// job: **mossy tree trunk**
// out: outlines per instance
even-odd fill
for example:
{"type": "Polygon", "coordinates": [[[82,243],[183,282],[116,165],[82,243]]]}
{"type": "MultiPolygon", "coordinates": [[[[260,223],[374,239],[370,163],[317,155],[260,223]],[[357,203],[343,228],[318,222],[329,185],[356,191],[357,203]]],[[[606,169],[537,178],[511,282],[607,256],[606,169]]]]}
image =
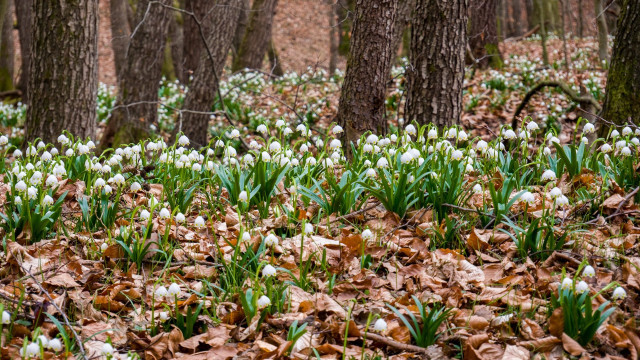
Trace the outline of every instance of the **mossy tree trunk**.
{"type": "Polygon", "coordinates": [[[471,9],[470,11],[473,15],[471,19],[471,25],[469,35],[469,45],[478,67],[484,69],[488,67],[499,68],[503,67],[503,61],[500,53],[498,44],[497,21],[497,0],[471,0],[471,9]]]}
{"type": "Polygon", "coordinates": [[[211,111],[212,107],[218,96],[219,78],[222,71],[228,54],[232,44],[241,8],[241,0],[217,0],[212,10],[212,17],[216,20],[207,35],[207,42],[213,58],[210,57],[205,48],[202,52],[198,68],[195,73],[183,105],[183,116],[182,123],[178,125],[177,131],[182,131],[190,140],[192,145],[200,147],[206,146],[208,142],[208,126],[210,117],[207,113],[211,111]]]}
{"type": "Polygon", "coordinates": [[[19,0],[14,3],[15,6],[16,16],[18,22],[19,40],[21,52],[21,66],[18,87],[22,93],[22,99],[23,103],[28,104],[28,89],[30,65],[31,60],[32,26],[32,12],[31,1],[27,1],[19,0]]]}
{"type": "MultiPolygon", "coordinates": [[[[182,43],[183,49],[183,77],[188,82],[189,77],[193,75],[197,69],[204,49],[204,45],[201,37],[197,23],[192,16],[184,15],[183,20],[183,39],[182,43]]],[[[185,0],[184,10],[193,13],[197,19],[201,24],[203,32],[207,34],[213,24],[217,19],[213,18],[211,11],[216,2],[214,1],[190,0],[185,0]]]]}
{"type": "Polygon", "coordinates": [[[394,30],[398,7],[398,0],[357,0],[355,6],[355,13],[350,47],[345,76],[340,96],[337,120],[344,130],[344,146],[350,154],[350,143],[356,141],[364,132],[369,131],[379,134],[386,134],[387,126],[385,115],[385,99],[387,83],[394,56],[394,30]]]}
{"type": "Polygon", "coordinates": [[[172,11],[162,5],[172,5],[172,0],[153,1],[149,0],[140,0],[137,4],[136,14],[137,24],[130,39],[126,57],[127,61],[122,80],[119,84],[116,105],[102,137],[101,145],[103,148],[136,142],[149,136],[150,132],[150,125],[157,122],[158,94],[159,82],[161,78],[163,61],[169,21],[172,11]]]}
{"type": "Polygon", "coordinates": [[[604,11],[603,12],[602,0],[594,0],[594,6],[597,26],[598,44],[598,52],[599,58],[602,64],[605,65],[609,63],[608,46],[608,31],[604,11]]]}
{"type": "Polygon", "coordinates": [[[232,66],[232,71],[235,72],[246,68],[255,69],[261,69],[264,58],[269,46],[272,34],[273,21],[278,0],[254,0],[247,27],[242,41],[239,47],[237,56],[232,66]]]}
{"type": "Polygon", "coordinates": [[[98,26],[98,0],[48,0],[34,2],[33,13],[33,38],[30,68],[29,98],[30,102],[25,123],[25,140],[32,141],[39,137],[46,142],[54,142],[61,133],[65,130],[80,138],[95,136],[96,124],[96,112],[98,56],[97,30],[98,26]]]}
{"type": "Polygon", "coordinates": [[[130,6],[127,0],[110,0],[110,21],[112,36],[111,42],[114,55],[114,61],[117,79],[119,83],[122,79],[126,65],[126,54],[131,30],[128,18],[128,13],[130,6]]]}
{"type": "Polygon", "coordinates": [[[14,90],[14,49],[13,26],[13,0],[4,0],[7,2],[7,6],[2,24],[2,33],[0,43],[0,91],[14,90]]]}
{"type": "MultiPolygon", "coordinates": [[[[640,124],[640,58],[637,54],[640,54],[640,2],[633,0],[624,0],[618,22],[618,32],[614,43],[610,67],[608,75],[604,104],[601,116],[607,120],[620,125],[631,122],[637,125],[640,124]]],[[[606,129],[603,125],[602,130],[606,133],[606,129]]]]}
{"type": "Polygon", "coordinates": [[[452,1],[440,0],[417,0],[411,28],[411,46],[409,58],[410,65],[407,69],[407,98],[405,108],[405,120],[410,122],[415,120],[420,124],[432,123],[439,127],[449,126],[459,122],[462,106],[462,93],[464,76],[465,54],[467,35],[468,8],[469,4],[467,0],[452,1]]]}

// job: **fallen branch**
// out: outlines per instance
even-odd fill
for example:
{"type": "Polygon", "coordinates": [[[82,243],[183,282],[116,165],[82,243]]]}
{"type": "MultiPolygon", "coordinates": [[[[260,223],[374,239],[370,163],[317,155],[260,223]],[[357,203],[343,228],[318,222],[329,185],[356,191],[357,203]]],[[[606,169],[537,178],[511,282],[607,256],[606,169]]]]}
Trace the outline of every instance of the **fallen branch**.
{"type": "Polygon", "coordinates": [[[371,333],[367,333],[366,338],[400,350],[422,354],[424,356],[423,359],[430,359],[427,348],[423,348],[418,346],[402,343],[397,341],[377,334],[371,333]]]}
{"type": "Polygon", "coordinates": [[[536,25],[536,26],[525,33],[519,36],[508,38],[503,41],[506,42],[518,41],[528,37],[532,35],[540,29],[540,25],[536,25]]]}
{"type": "Polygon", "coordinates": [[[564,92],[572,100],[580,104],[590,104],[599,111],[602,109],[599,103],[591,96],[581,96],[568,86],[569,85],[561,81],[548,80],[550,81],[543,81],[537,84],[527,92],[524,98],[517,108],[513,117],[512,124],[513,129],[517,129],[518,117],[534,95],[545,87],[551,87],[558,88],[564,92]]]}
{"type": "Polygon", "coordinates": [[[380,204],[376,203],[367,207],[356,211],[336,218],[331,221],[330,223],[334,223],[343,220],[348,220],[358,215],[375,208],[380,204]]]}

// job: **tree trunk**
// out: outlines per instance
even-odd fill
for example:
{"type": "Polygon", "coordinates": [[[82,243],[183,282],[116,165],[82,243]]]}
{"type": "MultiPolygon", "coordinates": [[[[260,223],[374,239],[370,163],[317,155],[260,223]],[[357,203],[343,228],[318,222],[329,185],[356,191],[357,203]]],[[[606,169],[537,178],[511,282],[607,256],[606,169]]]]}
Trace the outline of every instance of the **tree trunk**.
{"type": "Polygon", "coordinates": [[[597,26],[598,38],[598,48],[599,58],[602,64],[606,66],[609,62],[608,51],[608,34],[607,25],[602,5],[602,0],[594,0],[594,6],[597,26]]]}
{"type": "Polygon", "coordinates": [[[0,91],[14,90],[14,55],[13,22],[13,0],[6,0],[7,6],[5,13],[4,20],[2,24],[2,33],[0,43],[0,91]]]}
{"type": "Polygon", "coordinates": [[[239,49],[240,45],[245,34],[251,9],[251,5],[250,0],[241,0],[241,8],[236,29],[234,35],[232,46],[233,62],[237,61],[237,56],[239,49]]]}
{"type": "Polygon", "coordinates": [[[270,64],[269,72],[276,76],[280,76],[284,75],[284,70],[283,70],[277,50],[273,41],[271,38],[269,45],[267,53],[270,64]]]}
{"type": "Polygon", "coordinates": [[[407,69],[407,98],[405,108],[405,119],[409,122],[416,120],[419,124],[433,123],[440,128],[459,123],[462,106],[462,92],[464,76],[464,62],[467,34],[468,9],[469,5],[467,0],[452,1],[438,0],[417,0],[412,24],[410,60],[410,65],[407,69]]]}
{"type": "Polygon", "coordinates": [[[30,69],[29,98],[31,102],[27,109],[27,115],[25,123],[25,140],[32,141],[39,137],[46,142],[53,142],[65,130],[78,137],[83,138],[94,136],[96,127],[96,108],[98,77],[98,45],[97,31],[98,25],[98,0],[68,0],[50,1],[34,1],[33,14],[33,35],[32,58],[30,69]]]}
{"type": "Polygon", "coordinates": [[[170,38],[172,62],[174,67],[175,74],[178,80],[183,84],[187,83],[188,77],[184,70],[184,41],[183,24],[184,26],[183,15],[177,12],[170,22],[170,38]]]}
{"type": "Polygon", "coordinates": [[[538,16],[539,14],[538,24],[540,24],[540,30],[541,42],[543,57],[543,64],[548,66],[550,64],[547,47],[546,40],[547,42],[547,33],[546,29],[544,5],[544,0],[536,0],[537,10],[538,16]]]}
{"type": "Polygon", "coordinates": [[[583,37],[584,28],[583,11],[582,6],[578,6],[578,25],[577,23],[578,31],[578,36],[581,40],[583,37]]]}
{"type": "Polygon", "coordinates": [[[411,21],[412,15],[413,10],[415,6],[415,0],[399,0],[397,17],[396,18],[396,23],[394,27],[393,43],[392,47],[394,51],[394,57],[397,56],[400,45],[402,43],[405,32],[411,21]]]}
{"type": "Polygon", "coordinates": [[[278,0],[254,0],[251,13],[248,21],[248,25],[238,51],[238,55],[233,64],[232,69],[233,72],[246,68],[255,69],[261,69],[263,60],[268,48],[271,37],[273,20],[278,0]]]}
{"type": "Polygon", "coordinates": [[[566,0],[559,0],[561,3],[562,12],[561,19],[561,38],[563,42],[563,51],[564,59],[565,71],[569,71],[570,62],[569,58],[567,42],[565,30],[565,22],[566,8],[564,5],[564,1],[566,0]]]}
{"type": "Polygon", "coordinates": [[[335,0],[335,8],[339,26],[339,41],[338,50],[340,55],[344,56],[348,56],[349,52],[352,25],[353,21],[354,4],[355,0],[335,0]]]}
{"type": "Polygon", "coordinates": [[[28,96],[29,92],[28,89],[30,65],[31,60],[32,26],[33,17],[32,12],[32,6],[31,1],[21,0],[15,2],[16,17],[18,22],[19,38],[21,54],[21,63],[20,78],[18,86],[22,93],[22,102],[29,105],[28,96]]]}
{"type": "MultiPolygon", "coordinates": [[[[183,65],[184,78],[189,79],[195,72],[199,65],[204,46],[196,20],[191,15],[184,15],[183,20],[183,51],[184,67],[183,65]]],[[[193,13],[201,24],[204,34],[208,34],[211,27],[216,20],[212,16],[211,11],[216,1],[189,0],[185,0],[185,10],[193,13]]]]}
{"type": "Polygon", "coordinates": [[[621,7],[621,13],[618,20],[618,32],[614,43],[611,61],[611,65],[609,70],[602,114],[602,118],[617,124],[621,125],[629,121],[637,125],[640,121],[640,58],[637,54],[640,54],[640,2],[633,0],[626,0],[621,7]]]}
{"type": "Polygon", "coordinates": [[[522,24],[522,6],[521,1],[523,0],[514,0],[512,3],[512,8],[513,26],[514,36],[521,36],[524,32],[522,24]]]}
{"type": "Polygon", "coordinates": [[[337,65],[338,49],[338,41],[337,37],[338,33],[337,28],[336,14],[335,9],[333,4],[333,0],[327,0],[328,7],[329,27],[329,42],[330,46],[329,63],[329,75],[333,76],[335,73],[337,65]]]}
{"type": "Polygon", "coordinates": [[[338,122],[344,129],[344,143],[348,155],[351,148],[349,144],[356,141],[364,132],[369,131],[381,135],[386,133],[387,127],[385,116],[385,102],[387,83],[394,56],[394,30],[398,7],[398,0],[357,0],[355,6],[355,13],[351,41],[344,82],[342,87],[337,118],[338,122]]]}
{"type": "Polygon", "coordinates": [[[498,45],[497,26],[496,22],[497,14],[497,0],[471,0],[472,3],[471,8],[472,17],[469,37],[469,46],[478,66],[483,69],[488,67],[499,68],[503,66],[503,62],[498,45]]]}
{"type": "Polygon", "coordinates": [[[238,20],[241,10],[241,0],[218,0],[212,11],[212,18],[217,20],[207,36],[207,41],[213,60],[205,49],[201,56],[200,64],[194,75],[191,85],[184,101],[183,109],[183,118],[175,132],[182,131],[190,140],[192,145],[201,147],[208,145],[208,133],[209,113],[218,95],[219,87],[219,76],[223,69],[228,54],[232,44],[238,20]]]}
{"type": "Polygon", "coordinates": [[[169,19],[173,12],[162,5],[172,5],[172,0],[163,0],[159,2],[150,0],[140,0],[137,5],[136,16],[138,24],[131,36],[126,57],[127,61],[122,80],[119,84],[119,92],[115,108],[108,123],[102,138],[101,144],[102,148],[135,142],[148,137],[150,132],[150,125],[156,122],[157,118],[158,96],[159,81],[161,80],[162,69],[169,19]]]}
{"type": "Polygon", "coordinates": [[[111,0],[110,5],[110,16],[112,36],[112,46],[114,54],[114,63],[118,82],[122,81],[123,72],[126,65],[126,55],[131,31],[127,15],[129,4],[127,0],[111,0]]]}

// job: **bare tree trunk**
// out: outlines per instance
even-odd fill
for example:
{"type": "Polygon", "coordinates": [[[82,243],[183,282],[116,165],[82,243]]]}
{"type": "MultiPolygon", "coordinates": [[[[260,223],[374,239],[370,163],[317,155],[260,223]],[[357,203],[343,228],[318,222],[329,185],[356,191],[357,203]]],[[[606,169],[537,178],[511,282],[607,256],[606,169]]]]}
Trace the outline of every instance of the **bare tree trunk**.
{"type": "Polygon", "coordinates": [[[173,13],[162,5],[172,5],[172,0],[163,0],[159,2],[150,0],[140,0],[137,5],[136,16],[138,23],[132,33],[127,53],[127,63],[122,80],[119,84],[119,92],[115,108],[108,123],[102,138],[101,144],[102,148],[135,142],[149,136],[151,124],[155,123],[157,119],[158,88],[162,73],[162,69],[169,19],[173,13]]]}
{"type": "Polygon", "coordinates": [[[114,60],[116,73],[118,82],[122,81],[123,72],[126,65],[126,55],[129,42],[129,38],[131,31],[127,15],[129,4],[127,0],[111,0],[110,5],[110,16],[112,36],[112,46],[114,54],[114,60]]]}
{"type": "Polygon", "coordinates": [[[237,61],[237,56],[239,49],[240,45],[245,34],[251,9],[251,5],[250,0],[241,0],[241,8],[236,29],[234,34],[233,45],[232,43],[233,62],[237,61]]]}
{"type": "Polygon", "coordinates": [[[522,18],[522,0],[513,0],[512,4],[513,18],[513,22],[514,26],[513,30],[514,32],[514,36],[521,36],[524,32],[522,24],[523,19],[522,18]]]}
{"type": "Polygon", "coordinates": [[[21,54],[21,63],[20,78],[18,86],[22,93],[22,103],[29,104],[28,93],[29,75],[31,58],[32,28],[33,15],[32,14],[32,1],[20,0],[15,2],[16,15],[18,22],[19,38],[21,54]]]}
{"type": "Polygon", "coordinates": [[[594,6],[597,26],[598,34],[598,45],[599,59],[603,65],[608,65],[609,61],[608,48],[608,34],[607,25],[602,5],[602,0],[594,0],[594,6]]]}
{"type": "Polygon", "coordinates": [[[570,61],[569,63],[569,58],[565,28],[565,17],[566,11],[565,13],[566,8],[564,5],[564,0],[559,0],[561,4],[562,11],[561,20],[561,36],[563,43],[563,52],[564,56],[565,68],[568,72],[569,71],[570,61]]]}
{"type": "Polygon", "coordinates": [[[333,7],[334,0],[327,0],[328,8],[329,25],[330,27],[329,31],[330,43],[329,72],[330,76],[334,75],[336,70],[337,65],[338,49],[338,41],[337,37],[338,33],[337,29],[336,12],[334,6],[333,7]]]}
{"type": "Polygon", "coordinates": [[[415,0],[399,0],[398,9],[398,14],[396,18],[396,23],[394,27],[393,43],[392,47],[394,50],[394,56],[397,56],[400,45],[402,42],[405,31],[409,25],[411,21],[412,15],[413,10],[415,6],[415,0]]]}
{"type": "MultiPolygon", "coordinates": [[[[625,0],[621,7],[621,13],[618,20],[618,32],[614,43],[610,68],[608,74],[602,118],[620,125],[630,122],[636,124],[640,124],[640,58],[637,54],[640,54],[640,2],[633,0],[625,0]]],[[[603,125],[600,134],[606,134],[607,130],[603,125]]]]}
{"type": "Polygon", "coordinates": [[[175,76],[180,82],[184,84],[187,82],[188,78],[184,70],[184,57],[183,50],[184,52],[183,16],[179,13],[175,13],[170,20],[169,31],[169,38],[171,59],[173,66],[175,76]]]}
{"type": "Polygon", "coordinates": [[[578,6],[578,36],[581,40],[583,37],[584,33],[584,25],[583,21],[584,16],[583,15],[583,11],[582,6],[578,6]]]}
{"type": "Polygon", "coordinates": [[[546,40],[547,42],[547,33],[546,29],[544,5],[544,0],[536,0],[536,4],[538,8],[539,21],[540,27],[541,42],[543,55],[543,64],[548,65],[550,64],[547,47],[546,40]]]}
{"type": "Polygon", "coordinates": [[[338,49],[340,55],[344,56],[348,56],[349,52],[351,33],[355,0],[335,0],[335,7],[339,28],[339,42],[338,49]]]}
{"type": "Polygon", "coordinates": [[[98,0],[61,0],[59,1],[38,1],[34,3],[33,14],[33,33],[32,60],[30,66],[29,98],[31,102],[27,109],[27,115],[25,123],[25,140],[30,141],[40,138],[46,142],[53,142],[65,130],[80,138],[95,136],[96,122],[96,114],[98,54],[97,46],[98,0]]]}
{"type": "Polygon", "coordinates": [[[344,129],[344,144],[348,155],[351,148],[349,144],[356,141],[364,132],[369,131],[379,134],[386,134],[387,126],[385,116],[385,100],[387,83],[394,56],[393,50],[394,32],[398,7],[398,0],[357,0],[355,6],[355,14],[349,54],[344,82],[342,88],[337,117],[337,121],[344,129]]]}
{"type": "Polygon", "coordinates": [[[407,99],[405,107],[405,120],[410,121],[416,121],[420,124],[432,123],[440,128],[459,123],[462,106],[462,92],[464,76],[464,59],[467,35],[468,8],[469,4],[467,0],[453,1],[441,1],[417,0],[412,25],[411,39],[410,64],[407,70],[407,99]]]}
{"type": "Polygon", "coordinates": [[[219,76],[223,69],[228,54],[232,44],[238,20],[241,10],[241,0],[218,0],[212,11],[212,18],[217,19],[209,32],[207,40],[213,58],[209,57],[206,48],[202,53],[198,68],[194,76],[189,90],[184,101],[183,110],[184,115],[181,123],[176,130],[184,132],[194,146],[206,146],[208,142],[208,125],[210,116],[208,115],[218,95],[219,87],[219,76]]]}
{"type": "Polygon", "coordinates": [[[249,17],[248,25],[238,51],[238,55],[233,64],[232,69],[233,72],[247,68],[256,69],[260,69],[266,52],[267,52],[272,31],[273,20],[278,0],[254,0],[251,13],[249,17]]]}
{"type": "Polygon", "coordinates": [[[0,44],[0,91],[14,90],[14,49],[13,26],[13,0],[5,0],[7,2],[4,20],[2,24],[2,32],[0,44]]]}
{"type": "Polygon", "coordinates": [[[472,16],[469,38],[469,46],[478,66],[483,69],[488,67],[499,68],[503,67],[503,61],[499,50],[497,28],[496,20],[497,16],[497,0],[471,0],[471,10],[472,16]]]}
{"type": "MultiPolygon", "coordinates": [[[[204,49],[204,45],[202,41],[197,23],[191,16],[185,15],[183,19],[183,55],[184,61],[183,72],[187,84],[190,76],[194,74],[199,65],[200,60],[204,49]]],[[[203,32],[207,35],[212,25],[218,19],[214,19],[211,13],[216,1],[210,0],[206,1],[200,0],[185,0],[185,10],[193,13],[201,24],[203,32]]]]}
{"type": "Polygon", "coordinates": [[[270,69],[269,69],[272,74],[276,76],[280,76],[284,75],[284,70],[283,70],[277,50],[273,41],[271,38],[269,45],[267,53],[270,64],[270,69]]]}

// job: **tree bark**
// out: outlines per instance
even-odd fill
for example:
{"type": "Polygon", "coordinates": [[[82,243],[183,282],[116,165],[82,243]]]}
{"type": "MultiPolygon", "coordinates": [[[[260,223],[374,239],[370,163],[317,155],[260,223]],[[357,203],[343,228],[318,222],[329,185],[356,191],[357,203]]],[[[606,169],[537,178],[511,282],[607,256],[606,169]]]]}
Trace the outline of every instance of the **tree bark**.
{"type": "Polygon", "coordinates": [[[21,54],[21,64],[20,77],[18,87],[22,93],[22,102],[29,105],[28,96],[29,92],[28,90],[31,55],[31,50],[32,36],[31,32],[32,26],[32,1],[20,0],[15,2],[16,17],[18,22],[19,38],[21,54]]]}
{"type": "Polygon", "coordinates": [[[233,54],[233,62],[237,61],[237,56],[239,49],[240,45],[245,34],[251,9],[251,5],[250,0],[241,0],[241,8],[236,29],[234,35],[232,46],[233,54]]]}
{"type": "Polygon", "coordinates": [[[581,40],[583,37],[584,28],[583,11],[582,6],[578,6],[578,22],[577,26],[578,30],[578,36],[581,40]]]}
{"type": "Polygon", "coordinates": [[[119,83],[122,79],[123,73],[126,66],[126,55],[131,31],[127,14],[129,5],[128,0],[111,0],[110,5],[110,16],[112,36],[112,46],[114,54],[114,60],[116,76],[119,83]]]}
{"type": "Polygon", "coordinates": [[[503,61],[499,50],[497,28],[497,0],[472,0],[471,10],[472,16],[469,38],[469,46],[478,66],[483,69],[488,67],[499,68],[503,67],[503,61]]]}
{"type": "Polygon", "coordinates": [[[547,32],[544,7],[544,0],[535,0],[536,2],[537,11],[539,18],[540,30],[541,42],[543,58],[543,64],[548,65],[550,64],[547,47],[546,40],[547,42],[547,32]]]}
{"type": "Polygon", "coordinates": [[[30,69],[29,98],[31,102],[27,109],[27,115],[25,123],[25,140],[32,141],[39,137],[46,142],[53,142],[65,130],[78,137],[83,138],[94,136],[96,127],[96,114],[98,54],[97,30],[98,26],[98,0],[64,0],[52,1],[34,1],[33,14],[33,35],[32,58],[30,69]]]}
{"type": "Polygon", "coordinates": [[[611,65],[609,70],[602,114],[602,118],[617,124],[621,125],[629,121],[635,124],[640,124],[640,57],[637,56],[640,52],[640,2],[633,0],[625,0],[621,7],[621,13],[618,20],[618,33],[614,43],[611,61],[611,65]]]}
{"type": "Polygon", "coordinates": [[[6,9],[2,26],[2,32],[0,44],[0,91],[14,90],[14,61],[13,16],[13,0],[4,0],[7,2],[6,9]]]}
{"type": "Polygon", "coordinates": [[[609,63],[608,46],[608,34],[607,25],[602,5],[602,0],[594,0],[594,6],[597,26],[598,38],[598,48],[599,58],[601,62],[605,65],[609,63]]]}
{"type": "Polygon", "coordinates": [[[241,8],[240,0],[218,0],[212,11],[212,18],[217,19],[207,36],[207,42],[213,58],[209,57],[206,48],[202,53],[198,68],[195,73],[191,85],[184,101],[182,122],[178,124],[176,132],[182,131],[190,140],[192,145],[201,147],[208,145],[208,126],[210,115],[206,113],[210,111],[218,95],[219,85],[219,76],[223,69],[228,54],[232,44],[241,8]]]}
{"type": "Polygon", "coordinates": [[[392,47],[394,50],[394,56],[398,55],[398,51],[403,40],[403,36],[412,19],[412,13],[415,6],[415,0],[399,0],[397,17],[396,18],[396,23],[394,26],[393,44],[392,47]]]}
{"type": "Polygon", "coordinates": [[[328,9],[329,25],[329,46],[330,44],[329,53],[329,75],[333,76],[335,73],[337,65],[338,51],[338,41],[337,36],[338,36],[336,16],[336,12],[333,4],[333,0],[327,0],[328,9]]]}
{"type": "Polygon", "coordinates": [[[116,105],[103,135],[101,143],[102,148],[135,142],[150,136],[150,125],[157,121],[158,89],[161,78],[163,61],[169,20],[173,13],[162,5],[172,5],[172,0],[163,0],[159,2],[150,0],[140,0],[137,5],[136,14],[137,24],[131,35],[126,57],[127,61],[122,80],[119,84],[118,95],[116,105]]]}
{"type": "Polygon", "coordinates": [[[278,77],[284,75],[284,70],[283,70],[277,50],[272,38],[269,43],[268,49],[267,53],[270,65],[269,71],[274,75],[278,77]]]}
{"type": "Polygon", "coordinates": [[[263,60],[268,48],[271,37],[273,21],[278,0],[254,0],[251,13],[249,17],[248,25],[238,51],[238,54],[232,66],[232,71],[235,72],[245,68],[256,69],[261,69],[263,60]]]}
{"type": "MultiPolygon", "coordinates": [[[[184,64],[183,68],[184,76],[187,79],[194,74],[199,65],[204,46],[203,42],[201,38],[199,28],[192,16],[186,15],[183,18],[183,52],[184,64]]],[[[216,1],[189,0],[185,0],[185,10],[193,13],[201,24],[203,32],[207,35],[213,23],[216,19],[212,17],[211,11],[216,1]]]]}
{"type": "Polygon", "coordinates": [[[411,36],[410,65],[407,70],[407,98],[405,108],[405,119],[410,122],[415,120],[420,124],[432,123],[440,128],[458,123],[462,108],[462,94],[464,75],[464,58],[467,36],[468,0],[451,1],[443,0],[417,0],[413,19],[411,36]]]}
{"type": "Polygon", "coordinates": [[[338,20],[339,28],[339,39],[338,50],[340,55],[344,56],[348,56],[349,52],[354,9],[355,0],[335,0],[335,9],[338,20]]]}
{"type": "Polygon", "coordinates": [[[356,141],[364,132],[369,131],[381,135],[386,133],[387,127],[385,116],[385,100],[387,83],[394,56],[394,30],[398,7],[398,0],[357,0],[355,6],[355,12],[352,35],[344,82],[342,87],[337,118],[338,122],[344,129],[344,144],[348,155],[351,148],[349,144],[356,141]]]}

